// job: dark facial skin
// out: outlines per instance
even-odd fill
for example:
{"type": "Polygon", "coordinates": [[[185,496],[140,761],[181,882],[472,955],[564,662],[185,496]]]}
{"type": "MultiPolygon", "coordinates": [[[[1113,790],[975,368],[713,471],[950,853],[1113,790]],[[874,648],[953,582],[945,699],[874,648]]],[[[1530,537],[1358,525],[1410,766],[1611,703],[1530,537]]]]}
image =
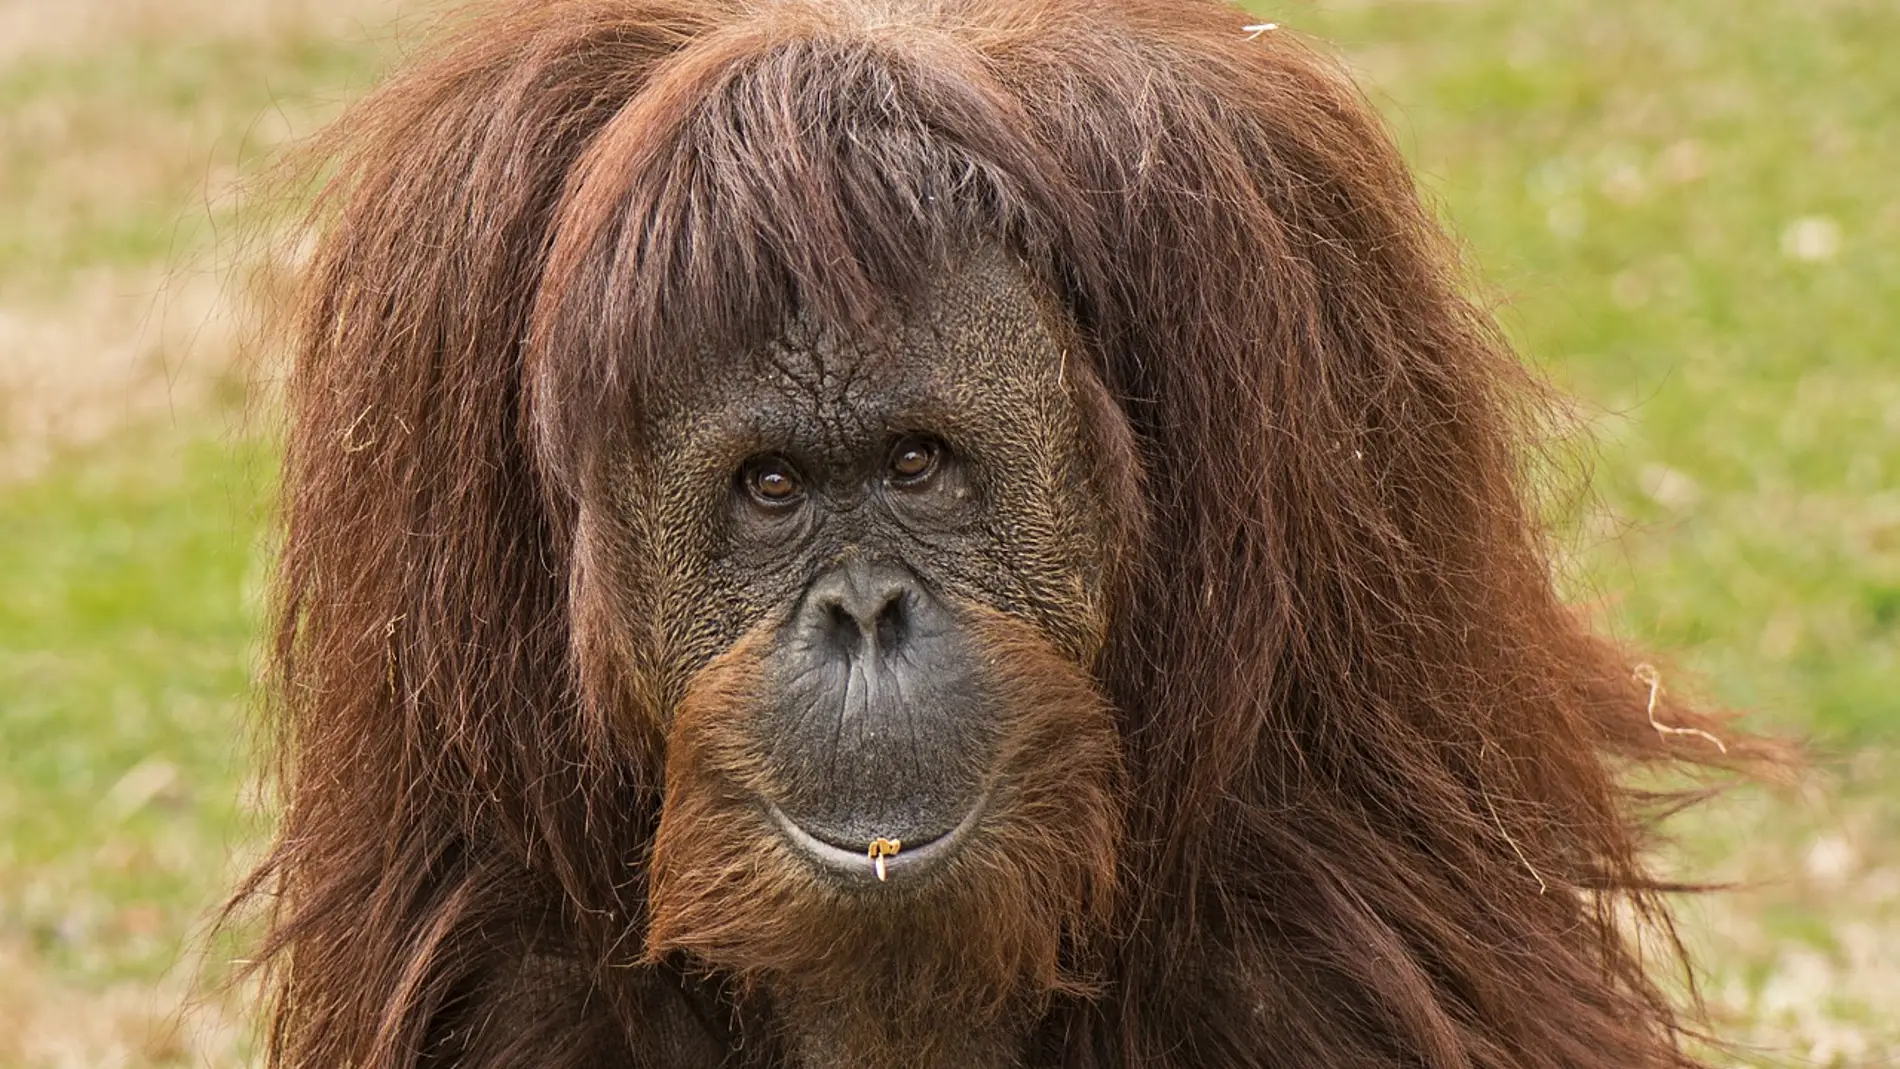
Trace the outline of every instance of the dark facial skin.
{"type": "Polygon", "coordinates": [[[745,727],[764,753],[770,788],[757,803],[813,866],[844,880],[875,888],[869,844],[883,837],[904,845],[886,864],[892,879],[920,879],[976,825],[990,783],[997,712],[992,678],[970,629],[976,613],[996,613],[1026,623],[1080,664],[1095,658],[1104,626],[1113,518],[1100,515],[1103,446],[1095,412],[1113,409],[1089,373],[1071,365],[1066,325],[1000,254],[975,255],[887,337],[845,340],[796,324],[781,342],[655,398],[615,484],[642,561],[630,594],[661,631],[659,676],[679,682],[749,633],[765,627],[772,637],[762,661],[764,700],[745,727]]]}

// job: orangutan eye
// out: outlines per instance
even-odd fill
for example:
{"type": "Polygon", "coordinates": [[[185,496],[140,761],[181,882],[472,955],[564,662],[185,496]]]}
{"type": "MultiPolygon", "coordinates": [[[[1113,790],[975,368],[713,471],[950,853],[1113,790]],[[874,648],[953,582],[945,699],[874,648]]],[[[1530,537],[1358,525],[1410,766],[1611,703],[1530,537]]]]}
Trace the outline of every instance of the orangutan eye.
{"type": "Polygon", "coordinates": [[[927,479],[937,467],[942,450],[941,444],[933,439],[921,436],[910,436],[900,441],[892,452],[889,467],[892,480],[900,484],[915,484],[927,479]]]}
{"type": "Polygon", "coordinates": [[[741,481],[747,491],[756,501],[769,506],[783,506],[794,502],[804,494],[804,487],[796,468],[784,457],[773,455],[753,458],[746,463],[741,472],[741,481]]]}

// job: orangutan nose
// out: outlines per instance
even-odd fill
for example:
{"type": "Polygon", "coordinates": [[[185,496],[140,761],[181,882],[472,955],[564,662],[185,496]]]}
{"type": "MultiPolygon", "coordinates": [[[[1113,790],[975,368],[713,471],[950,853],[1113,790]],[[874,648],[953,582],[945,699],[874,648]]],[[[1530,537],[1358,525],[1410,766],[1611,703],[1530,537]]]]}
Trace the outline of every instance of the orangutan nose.
{"type": "Polygon", "coordinates": [[[849,659],[887,658],[899,654],[910,637],[913,614],[924,608],[929,596],[907,569],[891,564],[871,564],[854,559],[838,566],[810,586],[803,614],[803,626],[822,641],[816,644],[849,659]]]}

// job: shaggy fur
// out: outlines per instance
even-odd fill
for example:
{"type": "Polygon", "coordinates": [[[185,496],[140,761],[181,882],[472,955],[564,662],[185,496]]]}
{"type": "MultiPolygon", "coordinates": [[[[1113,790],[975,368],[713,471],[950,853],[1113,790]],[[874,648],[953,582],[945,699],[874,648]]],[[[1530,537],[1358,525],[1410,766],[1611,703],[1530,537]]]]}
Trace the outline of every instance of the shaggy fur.
{"type": "MultiPolygon", "coordinates": [[[[321,237],[296,314],[274,676],[284,814],[276,848],[240,895],[269,901],[262,963],[275,988],[269,1061],[282,1067],[785,1065],[774,1002],[751,982],[795,923],[820,939],[831,903],[772,856],[752,859],[765,893],[722,926],[671,881],[695,879],[700,748],[669,753],[665,724],[692,735],[694,698],[745,682],[708,665],[678,711],[666,685],[596,679],[604,656],[639,664],[641,636],[590,629],[577,518],[603,450],[630,439],[644,391],[672,367],[768,341],[800,312],[841,330],[871,329],[976,238],[1003,244],[1061,301],[1131,436],[1142,523],[1094,679],[1025,647],[1062,706],[1105,695],[1120,733],[1117,798],[1072,798],[1085,851],[1040,869],[1051,844],[1028,833],[994,840],[1017,890],[980,903],[1011,943],[974,942],[972,977],[1042,986],[1025,1060],[1038,1067],[1685,1067],[1678,1016],[1626,938],[1622,917],[1668,923],[1641,859],[1640,801],[1616,779],[1630,765],[1719,758],[1704,739],[1655,731],[1626,652],[1594,636],[1554,595],[1520,469],[1521,435],[1542,399],[1483,313],[1461,295],[1452,256],[1379,124],[1334,68],[1284,33],[1249,38],[1240,12],[1198,0],[528,0],[477,17],[347,115],[319,146],[321,237]],[[1088,951],[1054,949],[1037,911],[1050,894],[1093,902],[1088,951]]],[[[1666,703],[1659,718],[1723,735],[1734,760],[1752,747],[1696,711],[1666,703]]],[[[865,997],[847,1008],[903,1018],[934,1007],[865,997]]],[[[953,938],[954,911],[924,913],[929,939],[953,938]]]]}

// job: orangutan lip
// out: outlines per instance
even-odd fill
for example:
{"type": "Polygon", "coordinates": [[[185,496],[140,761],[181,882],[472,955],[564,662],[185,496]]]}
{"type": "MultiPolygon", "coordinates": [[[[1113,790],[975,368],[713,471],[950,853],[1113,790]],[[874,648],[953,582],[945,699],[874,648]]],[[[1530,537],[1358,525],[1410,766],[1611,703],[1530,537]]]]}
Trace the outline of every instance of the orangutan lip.
{"type": "Polygon", "coordinates": [[[920,843],[904,842],[899,852],[884,858],[885,880],[879,881],[876,862],[866,849],[849,849],[830,843],[811,834],[772,803],[766,802],[766,810],[788,842],[808,859],[827,871],[868,883],[897,882],[908,876],[917,876],[954,855],[968,837],[986,808],[986,793],[972,805],[956,826],[936,838],[920,843]]]}

